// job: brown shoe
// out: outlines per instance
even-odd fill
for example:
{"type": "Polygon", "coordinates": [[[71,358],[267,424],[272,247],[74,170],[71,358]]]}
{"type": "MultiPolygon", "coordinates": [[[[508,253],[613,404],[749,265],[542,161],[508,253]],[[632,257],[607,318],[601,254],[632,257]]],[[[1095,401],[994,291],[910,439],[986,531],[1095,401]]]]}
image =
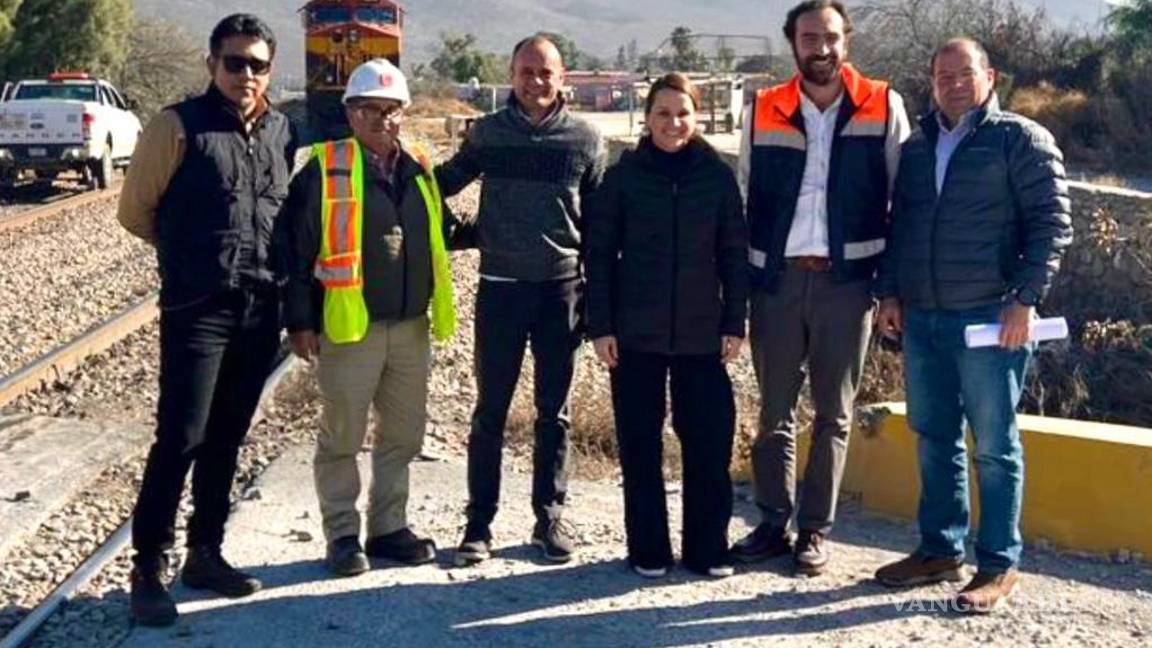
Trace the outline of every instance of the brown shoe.
{"type": "Polygon", "coordinates": [[[955,598],[955,607],[959,612],[978,614],[988,614],[992,612],[1013,594],[1019,582],[1019,574],[1017,570],[1011,569],[1005,572],[992,574],[979,571],[955,598]]]}
{"type": "Polygon", "coordinates": [[[874,577],[882,584],[891,587],[905,587],[935,583],[944,581],[959,582],[964,578],[961,572],[963,561],[956,558],[938,558],[926,556],[916,552],[896,562],[884,566],[877,570],[874,577]]]}
{"type": "Polygon", "coordinates": [[[794,565],[796,573],[801,575],[814,576],[823,573],[827,565],[829,555],[824,534],[817,531],[801,530],[798,535],[795,548],[794,565]]]}

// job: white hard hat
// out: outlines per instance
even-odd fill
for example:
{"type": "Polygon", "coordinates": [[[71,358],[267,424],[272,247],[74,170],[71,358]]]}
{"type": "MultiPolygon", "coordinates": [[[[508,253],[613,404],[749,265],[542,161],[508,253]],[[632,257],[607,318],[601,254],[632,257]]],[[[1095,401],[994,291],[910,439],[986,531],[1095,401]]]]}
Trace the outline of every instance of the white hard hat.
{"type": "Polygon", "coordinates": [[[401,102],[406,108],[411,102],[407,81],[402,72],[387,59],[374,59],[365,62],[355,68],[349,77],[345,92],[342,101],[346,103],[353,98],[366,97],[396,100],[401,102]]]}

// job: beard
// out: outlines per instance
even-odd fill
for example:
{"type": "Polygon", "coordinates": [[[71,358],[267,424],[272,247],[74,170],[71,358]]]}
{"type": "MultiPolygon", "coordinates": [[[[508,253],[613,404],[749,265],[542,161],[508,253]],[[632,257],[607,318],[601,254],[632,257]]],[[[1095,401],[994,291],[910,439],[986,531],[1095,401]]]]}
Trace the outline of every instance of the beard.
{"type": "Polygon", "coordinates": [[[810,56],[802,60],[794,53],[797,67],[803,79],[809,83],[818,86],[828,86],[841,76],[842,63],[837,56],[810,56]]]}

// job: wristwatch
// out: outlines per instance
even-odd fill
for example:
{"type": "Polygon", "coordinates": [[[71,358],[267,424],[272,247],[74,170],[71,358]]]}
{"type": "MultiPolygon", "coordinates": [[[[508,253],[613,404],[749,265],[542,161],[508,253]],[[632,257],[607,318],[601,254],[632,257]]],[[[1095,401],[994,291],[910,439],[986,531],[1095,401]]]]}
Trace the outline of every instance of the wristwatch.
{"type": "Polygon", "coordinates": [[[1025,306],[1033,307],[1037,307],[1043,299],[1038,292],[1027,286],[1021,286],[1010,293],[1013,300],[1025,306]]]}

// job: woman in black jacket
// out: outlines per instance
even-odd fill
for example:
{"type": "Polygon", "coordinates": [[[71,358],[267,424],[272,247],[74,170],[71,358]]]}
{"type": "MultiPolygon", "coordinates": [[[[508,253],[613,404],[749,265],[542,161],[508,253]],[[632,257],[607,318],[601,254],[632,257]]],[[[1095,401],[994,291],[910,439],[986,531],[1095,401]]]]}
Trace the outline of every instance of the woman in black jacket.
{"type": "Polygon", "coordinates": [[[673,425],[683,448],[684,508],[682,563],[693,572],[719,577],[730,575],[727,530],[733,504],[729,471],[735,419],[732,386],[724,364],[738,356],[743,341],[747,291],[746,269],[747,237],[740,196],[734,173],[696,131],[698,92],[686,77],[671,73],[654,83],[645,106],[649,133],[610,170],[587,208],[587,283],[588,327],[599,359],[610,368],[617,436],[624,482],[629,561],[635,571],[645,577],[662,577],[673,563],[661,467],[666,385],[670,374],[673,425]]]}

